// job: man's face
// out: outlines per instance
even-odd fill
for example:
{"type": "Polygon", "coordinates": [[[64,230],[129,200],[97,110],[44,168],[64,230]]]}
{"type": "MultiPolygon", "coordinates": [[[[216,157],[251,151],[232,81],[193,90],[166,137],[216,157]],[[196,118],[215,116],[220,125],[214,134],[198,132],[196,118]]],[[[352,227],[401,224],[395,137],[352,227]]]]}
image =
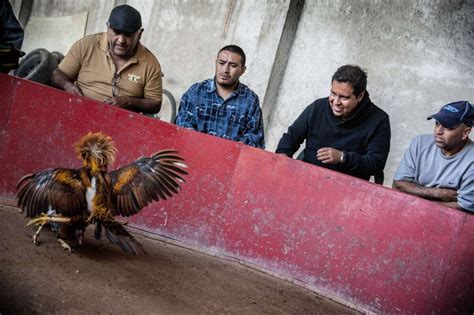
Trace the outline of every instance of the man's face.
{"type": "Polygon", "coordinates": [[[464,124],[460,124],[460,125],[454,128],[447,128],[443,127],[440,123],[436,121],[434,131],[435,140],[435,144],[440,148],[441,148],[444,153],[453,154],[457,153],[463,147],[465,142],[469,135],[471,128],[464,124]]]}
{"type": "Polygon", "coordinates": [[[107,34],[109,48],[109,52],[113,55],[117,57],[127,59],[131,57],[135,54],[138,43],[141,38],[142,33],[144,29],[141,29],[136,32],[131,34],[127,34],[116,31],[108,27],[107,34]]]}
{"type": "Polygon", "coordinates": [[[336,81],[332,82],[330,97],[329,95],[329,102],[334,115],[338,117],[345,118],[355,109],[362,98],[365,92],[362,92],[358,97],[353,93],[354,91],[352,86],[348,83],[343,83],[336,81]]]}
{"type": "Polygon", "coordinates": [[[216,69],[215,76],[217,84],[224,87],[232,87],[236,85],[240,77],[245,71],[246,67],[242,65],[242,61],[241,56],[235,53],[228,51],[221,51],[218,55],[216,62],[216,69]]]}

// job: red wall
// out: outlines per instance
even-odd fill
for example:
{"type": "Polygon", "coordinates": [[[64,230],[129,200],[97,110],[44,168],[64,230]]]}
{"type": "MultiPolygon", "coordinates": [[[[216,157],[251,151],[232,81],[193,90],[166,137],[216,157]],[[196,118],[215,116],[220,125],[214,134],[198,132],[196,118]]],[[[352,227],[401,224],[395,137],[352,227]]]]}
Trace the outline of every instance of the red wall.
{"type": "Polygon", "coordinates": [[[473,312],[474,306],[474,215],[448,208],[386,188],[251,147],[187,130],[140,115],[75,96],[33,83],[0,74],[0,127],[3,135],[0,150],[0,195],[9,196],[14,194],[16,181],[27,173],[50,167],[80,167],[72,148],[73,143],[89,131],[101,131],[113,137],[119,150],[116,167],[166,148],[176,148],[186,159],[190,173],[181,193],[171,200],[153,204],[130,220],[136,227],[195,246],[253,264],[296,281],[320,293],[372,311],[416,313],[432,313],[473,312]]]}

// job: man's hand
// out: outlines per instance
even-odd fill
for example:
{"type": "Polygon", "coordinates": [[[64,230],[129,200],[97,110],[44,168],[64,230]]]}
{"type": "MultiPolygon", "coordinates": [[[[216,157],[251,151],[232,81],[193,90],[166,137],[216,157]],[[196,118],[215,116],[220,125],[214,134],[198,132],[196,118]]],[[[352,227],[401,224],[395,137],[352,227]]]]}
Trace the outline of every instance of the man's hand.
{"type": "Polygon", "coordinates": [[[80,96],[83,96],[83,92],[81,90],[76,84],[72,83],[68,83],[63,87],[65,87],[65,91],[72,94],[80,96]]]}
{"type": "Polygon", "coordinates": [[[69,93],[80,96],[84,96],[83,92],[82,91],[75,83],[75,79],[73,79],[69,77],[58,68],[56,68],[53,72],[51,78],[51,82],[53,86],[60,88],[69,93]]]}
{"type": "Polygon", "coordinates": [[[337,164],[341,163],[341,161],[342,151],[337,150],[333,148],[328,147],[324,147],[324,148],[319,149],[316,154],[317,159],[323,163],[326,164],[337,164]]]}
{"type": "Polygon", "coordinates": [[[157,114],[161,107],[161,101],[157,101],[152,99],[141,98],[128,96],[118,96],[104,99],[105,103],[135,112],[139,113],[152,114],[157,114]]]}
{"type": "Polygon", "coordinates": [[[457,191],[453,189],[443,188],[435,188],[436,199],[441,201],[448,202],[456,202],[457,200],[457,191]]]}
{"type": "Polygon", "coordinates": [[[130,99],[128,96],[115,96],[117,97],[108,98],[104,100],[104,102],[113,106],[117,106],[121,108],[127,109],[131,104],[130,99]]]}

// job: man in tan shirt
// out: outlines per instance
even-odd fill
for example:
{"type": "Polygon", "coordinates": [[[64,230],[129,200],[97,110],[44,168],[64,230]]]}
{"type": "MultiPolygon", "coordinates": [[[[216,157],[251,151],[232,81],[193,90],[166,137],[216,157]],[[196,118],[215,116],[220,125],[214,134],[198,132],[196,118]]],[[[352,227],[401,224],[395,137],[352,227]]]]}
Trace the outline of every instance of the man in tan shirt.
{"type": "Polygon", "coordinates": [[[59,65],[54,71],[51,78],[53,85],[73,94],[84,96],[132,111],[153,114],[158,113],[161,107],[162,93],[161,67],[154,55],[139,42],[143,31],[140,13],[129,5],[119,5],[112,10],[107,25],[107,32],[88,36],[76,42],[59,65]]]}

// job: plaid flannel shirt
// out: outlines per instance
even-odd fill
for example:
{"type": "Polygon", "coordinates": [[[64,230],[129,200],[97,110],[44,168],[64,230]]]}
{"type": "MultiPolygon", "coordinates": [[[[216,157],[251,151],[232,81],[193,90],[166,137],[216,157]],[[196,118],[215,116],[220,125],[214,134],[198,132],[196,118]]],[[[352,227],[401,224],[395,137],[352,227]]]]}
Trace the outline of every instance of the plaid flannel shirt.
{"type": "Polygon", "coordinates": [[[209,79],[202,82],[197,83],[191,86],[182,97],[178,113],[175,121],[176,125],[196,130],[205,133],[227,139],[247,144],[255,147],[264,148],[264,135],[262,115],[258,96],[244,84],[239,83],[235,91],[225,100],[218,94],[215,84],[214,79],[209,79]]]}

